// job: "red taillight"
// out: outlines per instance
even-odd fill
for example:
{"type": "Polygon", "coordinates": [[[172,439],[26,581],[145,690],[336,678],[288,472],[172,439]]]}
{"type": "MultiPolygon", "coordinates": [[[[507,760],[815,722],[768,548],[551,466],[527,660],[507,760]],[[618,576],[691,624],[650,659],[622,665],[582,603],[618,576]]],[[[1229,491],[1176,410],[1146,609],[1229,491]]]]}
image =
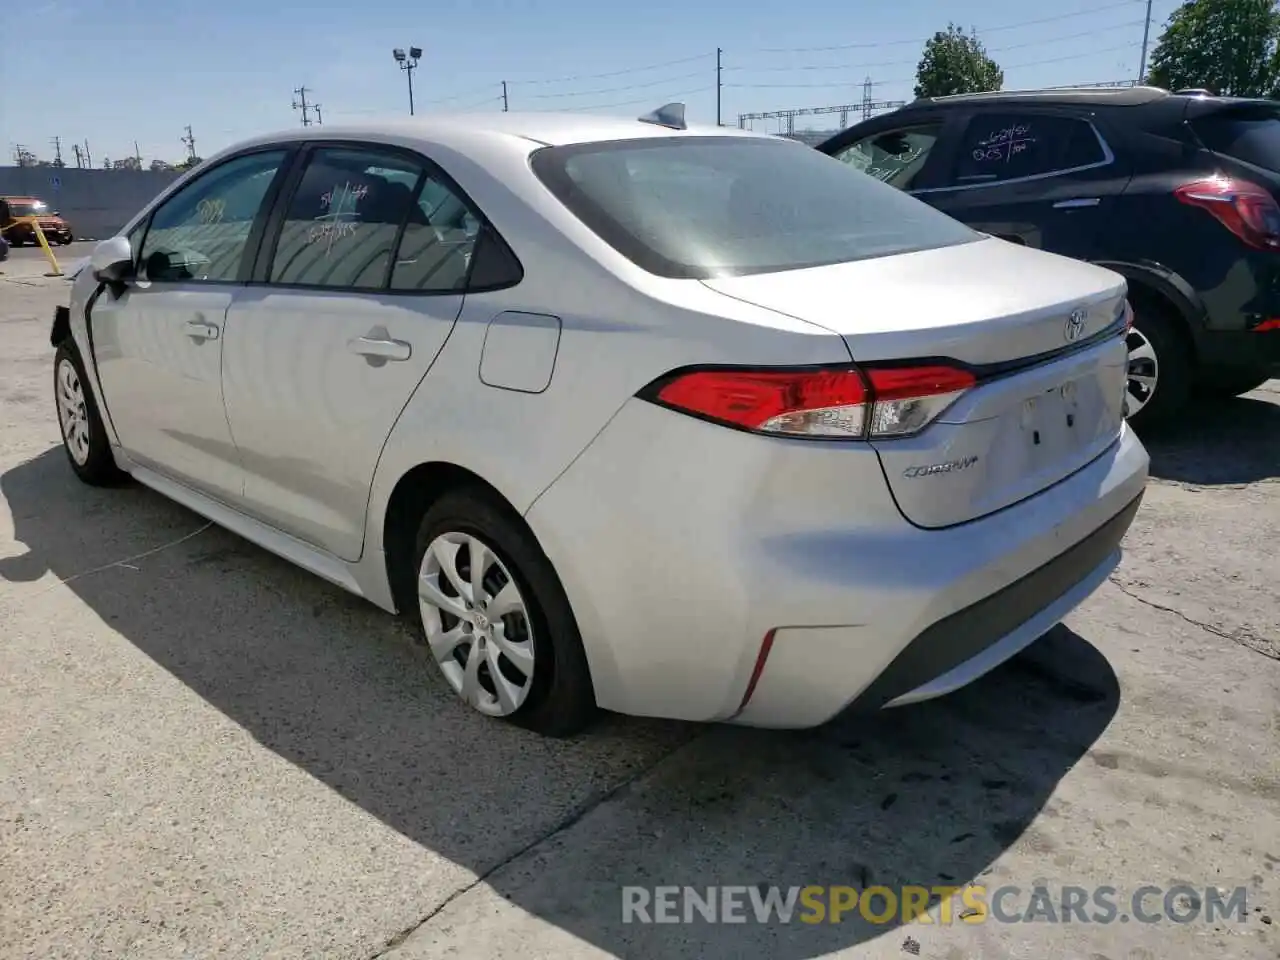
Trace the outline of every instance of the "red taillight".
{"type": "Polygon", "coordinates": [[[1280,331],[1280,318],[1270,318],[1263,321],[1257,325],[1251,328],[1251,332],[1257,332],[1280,331]]]}
{"type": "Polygon", "coordinates": [[[906,436],[922,430],[976,382],[969,371],[943,365],[898,366],[830,369],[724,369],[694,371],[672,377],[651,393],[652,399],[674,409],[748,430],[787,436],[838,439],[853,439],[906,436]]]}
{"type": "Polygon", "coordinates": [[[1251,248],[1268,251],[1280,250],[1280,206],[1269,191],[1251,182],[1231,177],[1212,177],[1185,184],[1173,190],[1175,197],[1182,203],[1207,210],[1229,230],[1251,248]]]}

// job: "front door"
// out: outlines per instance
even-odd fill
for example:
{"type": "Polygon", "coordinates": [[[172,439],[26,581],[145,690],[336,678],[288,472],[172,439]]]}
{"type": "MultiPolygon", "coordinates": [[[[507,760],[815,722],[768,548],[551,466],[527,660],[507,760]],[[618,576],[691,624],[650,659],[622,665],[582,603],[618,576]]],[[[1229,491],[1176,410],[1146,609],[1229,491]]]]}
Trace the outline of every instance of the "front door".
{"type": "Polygon", "coordinates": [[[94,355],[109,415],[126,454],[141,465],[216,498],[230,501],[241,494],[243,475],[225,415],[221,377],[225,318],[247,262],[246,252],[265,200],[288,155],[283,149],[241,155],[217,166],[170,197],[153,212],[137,253],[138,273],[118,298],[105,290],[92,309],[94,355]]]}
{"type": "Polygon", "coordinates": [[[275,237],[267,236],[271,261],[258,282],[237,294],[227,318],[223,365],[227,415],[245,471],[244,510],[282,530],[347,561],[360,558],[370,486],[383,445],[401,412],[443,346],[460,311],[477,221],[467,207],[422,157],[384,147],[354,143],[313,147],[295,190],[279,204],[283,212],[275,237]]]}

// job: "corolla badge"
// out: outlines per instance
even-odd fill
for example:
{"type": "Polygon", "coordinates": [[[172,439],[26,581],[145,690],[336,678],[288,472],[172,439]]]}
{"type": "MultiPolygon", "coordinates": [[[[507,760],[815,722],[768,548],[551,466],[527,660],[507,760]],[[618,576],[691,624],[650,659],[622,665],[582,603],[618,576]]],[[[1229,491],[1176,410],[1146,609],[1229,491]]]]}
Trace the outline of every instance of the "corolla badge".
{"type": "Polygon", "coordinates": [[[977,463],[979,458],[975,455],[935,464],[909,467],[903,471],[904,478],[913,478],[951,473],[967,469],[977,463]]]}
{"type": "Polygon", "coordinates": [[[1073,342],[1079,340],[1084,331],[1087,312],[1084,308],[1075,308],[1071,313],[1064,327],[1064,337],[1067,342],[1073,342]]]}

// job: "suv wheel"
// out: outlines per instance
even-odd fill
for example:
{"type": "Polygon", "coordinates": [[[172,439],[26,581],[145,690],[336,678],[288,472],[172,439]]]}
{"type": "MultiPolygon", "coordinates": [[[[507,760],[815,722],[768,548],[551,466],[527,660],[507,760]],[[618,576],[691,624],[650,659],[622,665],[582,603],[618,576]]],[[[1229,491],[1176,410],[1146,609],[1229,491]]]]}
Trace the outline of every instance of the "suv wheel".
{"type": "Polygon", "coordinates": [[[1134,302],[1135,316],[1134,325],[1127,335],[1128,359],[1128,379],[1125,400],[1125,416],[1135,429],[1168,421],[1183,409],[1190,395],[1193,362],[1187,341],[1178,324],[1165,308],[1146,301],[1134,302]]]}
{"type": "Polygon", "coordinates": [[[569,736],[584,727],[596,712],[595,698],[585,654],[572,609],[552,565],[521,520],[480,490],[460,490],[444,495],[424,513],[414,551],[419,624],[432,657],[448,685],[468,705],[487,716],[504,719],[546,736],[569,736]]]}

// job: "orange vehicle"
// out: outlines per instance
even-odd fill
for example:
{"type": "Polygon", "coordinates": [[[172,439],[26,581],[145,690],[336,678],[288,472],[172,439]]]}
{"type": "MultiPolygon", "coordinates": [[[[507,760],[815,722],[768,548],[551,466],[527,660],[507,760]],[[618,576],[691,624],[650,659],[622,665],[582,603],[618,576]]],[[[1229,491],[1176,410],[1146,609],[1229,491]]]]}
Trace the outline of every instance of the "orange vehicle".
{"type": "Polygon", "coordinates": [[[0,197],[0,224],[5,238],[13,247],[27,243],[36,244],[38,241],[32,219],[38,222],[49,243],[70,244],[74,238],[70,224],[56,211],[50,209],[47,203],[35,197],[23,196],[0,197]]]}

